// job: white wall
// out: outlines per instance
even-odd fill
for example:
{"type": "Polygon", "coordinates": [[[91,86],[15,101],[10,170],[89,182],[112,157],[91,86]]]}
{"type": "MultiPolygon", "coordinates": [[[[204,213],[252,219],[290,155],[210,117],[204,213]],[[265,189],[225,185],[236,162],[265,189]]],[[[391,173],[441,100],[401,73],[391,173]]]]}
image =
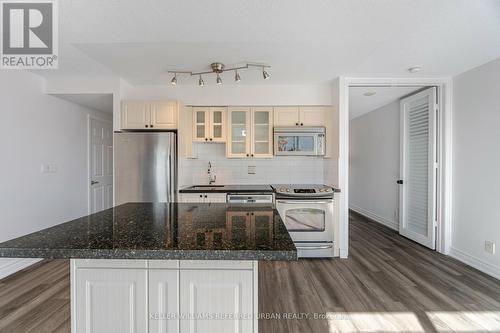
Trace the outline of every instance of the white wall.
{"type": "Polygon", "coordinates": [[[451,254],[474,266],[500,278],[500,212],[499,208],[500,198],[500,105],[499,100],[500,84],[500,58],[484,65],[466,72],[454,78],[453,83],[454,88],[453,95],[453,204],[452,245],[451,254]],[[484,251],[484,240],[495,241],[497,248],[497,252],[494,256],[484,251]]]}
{"type": "Polygon", "coordinates": [[[400,156],[400,129],[399,100],[373,111],[351,120],[349,129],[350,137],[349,204],[350,208],[377,221],[394,229],[398,229],[398,188],[396,182],[399,176],[400,156]]]}
{"type": "MultiPolygon", "coordinates": [[[[103,114],[43,93],[43,80],[36,75],[23,71],[2,71],[0,78],[0,123],[2,127],[0,134],[0,149],[1,153],[0,173],[2,177],[2,189],[0,193],[0,242],[27,234],[83,215],[87,214],[87,114],[94,114],[111,119],[111,114],[103,114]],[[41,163],[49,163],[57,166],[57,173],[41,173],[41,163]]],[[[0,259],[0,277],[6,272],[19,267],[16,263],[8,259],[0,259]]]]}

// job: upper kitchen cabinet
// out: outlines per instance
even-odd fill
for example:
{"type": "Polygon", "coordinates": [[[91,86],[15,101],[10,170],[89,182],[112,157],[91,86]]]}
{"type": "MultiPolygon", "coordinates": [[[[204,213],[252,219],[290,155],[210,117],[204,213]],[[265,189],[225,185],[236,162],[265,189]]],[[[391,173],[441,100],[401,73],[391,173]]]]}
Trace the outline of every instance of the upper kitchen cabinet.
{"type": "Polygon", "coordinates": [[[274,107],[274,126],[325,126],[327,108],[319,106],[309,106],[305,107],[274,107]]]}
{"type": "Polygon", "coordinates": [[[228,109],[229,127],[229,139],[227,140],[226,153],[227,157],[236,158],[244,158],[249,157],[258,158],[273,157],[272,149],[273,145],[272,142],[273,110],[269,107],[257,107],[253,108],[247,107],[232,107],[228,109]]]}
{"type": "Polygon", "coordinates": [[[311,106],[313,107],[299,107],[299,114],[300,126],[325,126],[326,120],[326,116],[327,108],[323,107],[311,106]]]}
{"type": "Polygon", "coordinates": [[[251,157],[273,157],[273,129],[272,125],[273,109],[268,107],[251,108],[251,124],[252,128],[251,135],[251,157]]]}
{"type": "Polygon", "coordinates": [[[286,126],[284,127],[293,126],[300,126],[299,115],[299,107],[274,107],[274,126],[286,126]]]}
{"type": "Polygon", "coordinates": [[[200,142],[226,142],[226,126],[227,122],[226,120],[227,108],[223,107],[193,107],[193,141],[200,142]]]}
{"type": "Polygon", "coordinates": [[[174,101],[155,101],[151,102],[147,101],[122,101],[121,128],[124,129],[173,129],[177,129],[178,103],[174,101]]]}

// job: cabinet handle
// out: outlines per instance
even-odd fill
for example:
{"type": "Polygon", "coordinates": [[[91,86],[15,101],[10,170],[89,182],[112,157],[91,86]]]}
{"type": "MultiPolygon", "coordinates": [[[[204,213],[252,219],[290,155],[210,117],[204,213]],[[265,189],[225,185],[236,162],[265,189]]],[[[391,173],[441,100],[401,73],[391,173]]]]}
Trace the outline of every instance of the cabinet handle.
{"type": "Polygon", "coordinates": [[[151,128],[153,128],[153,125],[150,125],[151,128]]]}
{"type": "Polygon", "coordinates": [[[303,126],[303,123],[299,124],[302,126],[303,126]]]}
{"type": "Polygon", "coordinates": [[[203,196],[206,198],[207,198],[207,195],[203,196]]]}
{"type": "Polygon", "coordinates": [[[144,126],[147,128],[150,126],[146,125],[144,126]]]}
{"type": "Polygon", "coordinates": [[[205,141],[208,141],[208,138],[205,138],[205,141]]]}
{"type": "Polygon", "coordinates": [[[200,195],[200,198],[204,197],[202,196],[204,195],[200,195]]]}
{"type": "Polygon", "coordinates": [[[210,137],[210,141],[213,141],[212,137],[211,139],[210,137]]]}
{"type": "Polygon", "coordinates": [[[251,154],[251,157],[254,157],[254,154],[251,154]]]}
{"type": "Polygon", "coordinates": [[[246,154],[247,157],[249,157],[249,154],[246,154]]]}
{"type": "Polygon", "coordinates": [[[297,121],[296,126],[299,126],[299,123],[297,121]]]}

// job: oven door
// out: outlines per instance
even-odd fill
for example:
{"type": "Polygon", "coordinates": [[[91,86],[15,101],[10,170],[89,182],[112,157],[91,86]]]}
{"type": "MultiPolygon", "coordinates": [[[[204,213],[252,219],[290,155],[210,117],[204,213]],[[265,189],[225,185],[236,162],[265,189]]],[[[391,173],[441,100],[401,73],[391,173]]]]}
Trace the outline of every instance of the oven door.
{"type": "Polygon", "coordinates": [[[298,199],[294,200],[284,199],[276,199],[276,207],[282,219],[294,242],[333,242],[333,201],[329,200],[308,200],[298,199]]]}
{"type": "Polygon", "coordinates": [[[291,133],[275,132],[274,137],[274,149],[275,155],[288,156],[319,156],[324,155],[324,134],[312,133],[291,133]]]}

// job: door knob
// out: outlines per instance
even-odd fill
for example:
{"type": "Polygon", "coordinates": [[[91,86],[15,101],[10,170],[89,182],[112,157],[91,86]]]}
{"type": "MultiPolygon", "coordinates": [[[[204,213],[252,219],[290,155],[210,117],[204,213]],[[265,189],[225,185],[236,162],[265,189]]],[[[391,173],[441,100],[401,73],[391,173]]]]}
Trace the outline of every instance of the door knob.
{"type": "Polygon", "coordinates": [[[91,183],[91,185],[94,185],[100,183],[97,181],[92,180],[91,183]]]}

